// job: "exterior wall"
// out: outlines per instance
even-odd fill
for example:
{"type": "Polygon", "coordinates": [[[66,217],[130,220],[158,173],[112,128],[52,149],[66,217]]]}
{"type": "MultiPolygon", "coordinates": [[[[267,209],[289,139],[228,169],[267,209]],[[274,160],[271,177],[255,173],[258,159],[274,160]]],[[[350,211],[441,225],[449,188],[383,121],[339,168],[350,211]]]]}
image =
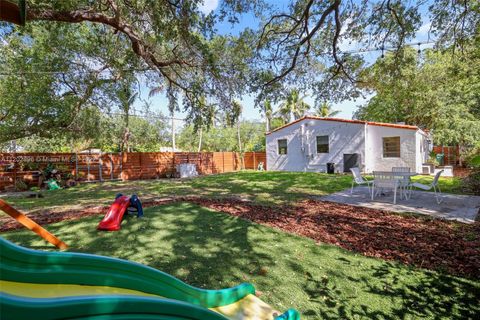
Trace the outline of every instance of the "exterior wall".
{"type": "Polygon", "coordinates": [[[363,124],[329,121],[324,121],[317,119],[305,119],[282,129],[271,133],[266,138],[267,167],[271,170],[292,171],[304,171],[325,172],[327,163],[331,162],[335,163],[335,172],[343,172],[343,155],[356,153],[359,154],[359,161],[362,167],[365,165],[365,125],[363,124]],[[329,135],[329,153],[316,153],[316,136],[329,135]],[[278,155],[278,139],[287,139],[287,155],[278,155]]]}
{"type": "Polygon", "coordinates": [[[430,136],[426,134],[419,130],[416,133],[416,172],[421,173],[422,173],[422,167],[423,163],[426,163],[429,157],[430,149],[432,146],[428,142],[430,136]]]}
{"type": "Polygon", "coordinates": [[[379,171],[390,171],[392,167],[410,167],[412,171],[421,172],[421,162],[419,167],[417,164],[419,160],[416,156],[420,154],[419,149],[419,145],[417,148],[417,134],[418,130],[405,129],[382,126],[367,125],[366,132],[367,139],[366,144],[367,161],[365,170],[366,172],[379,171]],[[383,158],[383,137],[396,137],[400,136],[400,158],[383,158]]]}

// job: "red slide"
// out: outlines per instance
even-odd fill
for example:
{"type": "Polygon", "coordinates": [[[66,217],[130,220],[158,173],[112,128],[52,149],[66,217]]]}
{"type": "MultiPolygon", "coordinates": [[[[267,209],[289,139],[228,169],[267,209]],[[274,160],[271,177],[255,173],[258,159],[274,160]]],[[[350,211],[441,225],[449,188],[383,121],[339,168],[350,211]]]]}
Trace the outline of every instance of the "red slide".
{"type": "Polygon", "coordinates": [[[111,206],[109,210],[103,219],[99,224],[97,228],[99,230],[115,231],[120,229],[120,227],[124,213],[125,213],[129,205],[130,201],[130,197],[126,196],[119,196],[111,206]]]}

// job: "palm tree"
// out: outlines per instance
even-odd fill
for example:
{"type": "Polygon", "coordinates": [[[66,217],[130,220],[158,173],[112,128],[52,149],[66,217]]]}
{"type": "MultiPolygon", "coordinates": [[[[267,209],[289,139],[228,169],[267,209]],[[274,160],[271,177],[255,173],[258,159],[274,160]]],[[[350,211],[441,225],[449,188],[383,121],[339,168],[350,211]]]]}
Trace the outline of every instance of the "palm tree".
{"type": "Polygon", "coordinates": [[[310,109],[310,105],[304,102],[304,98],[307,96],[300,97],[299,91],[296,89],[292,89],[285,102],[281,105],[279,111],[278,109],[277,114],[283,118],[286,123],[293,121],[292,120],[296,120],[304,116],[306,112],[310,109]]]}
{"type": "Polygon", "coordinates": [[[334,117],[341,112],[339,111],[341,110],[332,110],[332,107],[327,102],[323,102],[322,104],[316,106],[314,115],[321,117],[334,117]]]}
{"type": "Polygon", "coordinates": [[[243,157],[244,157],[242,149],[241,139],[240,126],[240,121],[241,115],[243,111],[243,106],[238,101],[234,100],[232,103],[230,112],[229,112],[225,115],[226,117],[226,124],[232,127],[236,124],[237,132],[237,140],[238,148],[241,158],[241,167],[243,170],[244,166],[244,161],[243,157]]]}
{"type": "Polygon", "coordinates": [[[266,121],[266,132],[269,132],[270,130],[271,122],[273,114],[272,107],[269,99],[266,99],[264,103],[264,109],[266,121]]]}
{"type": "Polygon", "coordinates": [[[124,128],[120,149],[122,152],[126,150],[128,152],[130,151],[129,144],[130,133],[129,128],[129,118],[130,110],[137,97],[138,93],[132,94],[130,87],[123,87],[118,93],[118,97],[121,103],[121,107],[124,114],[125,127],[124,128]]]}

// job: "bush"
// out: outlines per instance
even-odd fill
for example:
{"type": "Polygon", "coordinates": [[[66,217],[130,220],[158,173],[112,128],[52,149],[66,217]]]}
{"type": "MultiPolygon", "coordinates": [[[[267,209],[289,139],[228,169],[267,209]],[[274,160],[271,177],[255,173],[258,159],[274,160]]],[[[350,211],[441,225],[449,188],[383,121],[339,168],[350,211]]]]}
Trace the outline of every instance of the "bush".
{"type": "Polygon", "coordinates": [[[21,179],[17,179],[15,183],[15,189],[18,191],[24,191],[28,190],[28,186],[26,182],[25,181],[21,179]]]}
{"type": "Polygon", "coordinates": [[[478,154],[476,155],[471,157],[468,161],[469,165],[474,168],[480,169],[480,154],[478,154]]]}
{"type": "Polygon", "coordinates": [[[26,161],[24,162],[19,162],[18,166],[19,166],[20,171],[35,171],[39,170],[39,164],[35,162],[26,161]]]}
{"type": "Polygon", "coordinates": [[[476,169],[469,175],[462,180],[462,188],[463,192],[472,194],[476,195],[480,195],[480,169],[476,169]]]}

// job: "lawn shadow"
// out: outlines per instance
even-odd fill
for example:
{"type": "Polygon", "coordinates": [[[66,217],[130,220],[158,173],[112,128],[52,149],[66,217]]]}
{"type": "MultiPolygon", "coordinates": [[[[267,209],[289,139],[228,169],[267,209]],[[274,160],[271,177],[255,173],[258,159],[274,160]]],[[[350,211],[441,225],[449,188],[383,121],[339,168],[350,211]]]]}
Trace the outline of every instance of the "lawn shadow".
{"type": "MultiPolygon", "coordinates": [[[[250,238],[250,231],[261,226],[225,214],[214,212],[190,203],[176,203],[168,205],[146,208],[144,218],[126,217],[122,223],[122,229],[116,232],[107,232],[97,231],[96,226],[102,217],[98,216],[48,225],[47,229],[69,245],[69,251],[97,254],[125,259],[145,264],[171,274],[192,285],[210,289],[231,286],[248,281],[251,274],[257,273],[260,266],[271,265],[271,256],[255,250],[255,240],[250,238]]],[[[34,249],[56,251],[55,247],[50,246],[36,235],[28,230],[23,229],[3,234],[6,239],[34,249]]]]}

